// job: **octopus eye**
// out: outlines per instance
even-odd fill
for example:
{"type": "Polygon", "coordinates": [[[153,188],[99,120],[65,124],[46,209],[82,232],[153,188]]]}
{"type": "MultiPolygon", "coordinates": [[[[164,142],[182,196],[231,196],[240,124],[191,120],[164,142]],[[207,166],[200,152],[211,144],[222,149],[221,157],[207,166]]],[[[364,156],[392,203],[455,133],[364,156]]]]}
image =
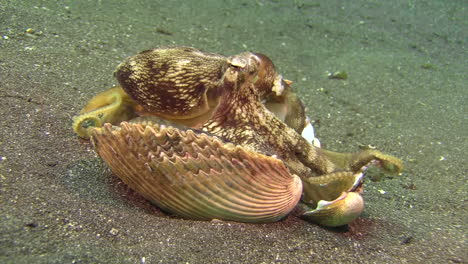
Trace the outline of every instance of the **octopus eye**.
{"type": "Polygon", "coordinates": [[[246,60],[246,58],[242,56],[234,56],[228,59],[229,67],[236,69],[242,69],[248,66],[248,60],[246,60]]]}
{"type": "Polygon", "coordinates": [[[237,70],[241,69],[242,67],[238,65],[234,64],[230,64],[229,67],[237,70]]]}

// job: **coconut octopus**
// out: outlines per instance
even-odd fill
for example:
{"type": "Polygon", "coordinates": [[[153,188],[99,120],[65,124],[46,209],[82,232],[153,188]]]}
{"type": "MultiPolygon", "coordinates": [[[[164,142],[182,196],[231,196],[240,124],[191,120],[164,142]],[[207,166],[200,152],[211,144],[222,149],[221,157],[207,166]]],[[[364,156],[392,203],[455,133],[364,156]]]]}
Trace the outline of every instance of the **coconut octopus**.
{"type": "Polygon", "coordinates": [[[372,149],[367,149],[352,153],[340,153],[322,149],[316,138],[308,136],[311,126],[302,103],[291,87],[291,82],[282,78],[269,58],[263,54],[247,52],[227,57],[186,47],[172,47],[144,51],[127,59],[118,66],[114,74],[120,85],[95,96],[74,119],[73,129],[80,137],[90,138],[97,153],[124,183],[166,212],[190,219],[209,220],[215,219],[232,221],[262,223],[277,221],[287,216],[297,205],[303,218],[324,226],[341,226],[349,223],[361,214],[365,205],[361,196],[364,172],[369,164],[378,164],[387,171],[398,174],[403,168],[401,160],[372,149]]]}

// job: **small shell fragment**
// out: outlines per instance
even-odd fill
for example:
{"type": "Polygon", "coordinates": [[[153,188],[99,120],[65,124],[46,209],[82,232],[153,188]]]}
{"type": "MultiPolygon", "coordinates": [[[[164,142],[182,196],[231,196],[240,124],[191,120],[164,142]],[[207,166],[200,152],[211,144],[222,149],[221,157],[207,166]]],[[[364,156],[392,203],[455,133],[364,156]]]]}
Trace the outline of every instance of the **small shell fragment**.
{"type": "Polygon", "coordinates": [[[303,218],[321,225],[323,226],[334,227],[345,225],[349,223],[359,216],[362,212],[364,208],[364,203],[363,199],[361,195],[355,192],[343,192],[337,199],[333,201],[329,201],[321,200],[318,204],[317,209],[307,212],[302,215],[303,218]]]}

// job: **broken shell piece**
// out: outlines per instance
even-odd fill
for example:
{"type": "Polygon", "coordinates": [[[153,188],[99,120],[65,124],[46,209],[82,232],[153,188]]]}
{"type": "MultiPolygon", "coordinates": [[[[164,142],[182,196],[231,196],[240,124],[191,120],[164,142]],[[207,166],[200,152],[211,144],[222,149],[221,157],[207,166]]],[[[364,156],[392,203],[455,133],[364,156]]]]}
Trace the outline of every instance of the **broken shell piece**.
{"type": "Polygon", "coordinates": [[[308,116],[306,119],[306,124],[301,134],[302,138],[303,137],[309,142],[316,147],[320,148],[321,146],[319,139],[315,137],[314,129],[312,123],[311,125],[310,119],[308,116]]]}
{"type": "Polygon", "coordinates": [[[219,139],[205,134],[197,134],[191,130],[184,131],[171,127],[164,128],[149,123],[135,124],[123,122],[119,128],[106,123],[103,128],[95,128],[92,133],[92,141],[97,151],[110,167],[112,171],[130,187],[164,210],[186,218],[204,220],[218,219],[245,222],[275,222],[286,216],[297,205],[302,193],[302,183],[299,177],[290,173],[281,160],[249,151],[242,147],[223,142],[219,139]]]}
{"type": "Polygon", "coordinates": [[[318,205],[316,209],[305,213],[301,216],[306,220],[311,221],[324,226],[334,227],[341,226],[345,225],[349,223],[359,216],[362,212],[364,208],[364,203],[363,199],[361,195],[355,192],[343,192],[338,198],[333,201],[327,201],[323,200],[319,201],[318,205]]]}
{"type": "Polygon", "coordinates": [[[306,204],[302,206],[306,212],[301,216],[305,219],[320,224],[320,225],[333,227],[347,224],[359,216],[364,208],[364,203],[363,199],[359,193],[363,179],[363,173],[338,172],[318,177],[311,177],[304,181],[304,199],[306,204]],[[314,211],[309,209],[315,207],[314,211]]]}

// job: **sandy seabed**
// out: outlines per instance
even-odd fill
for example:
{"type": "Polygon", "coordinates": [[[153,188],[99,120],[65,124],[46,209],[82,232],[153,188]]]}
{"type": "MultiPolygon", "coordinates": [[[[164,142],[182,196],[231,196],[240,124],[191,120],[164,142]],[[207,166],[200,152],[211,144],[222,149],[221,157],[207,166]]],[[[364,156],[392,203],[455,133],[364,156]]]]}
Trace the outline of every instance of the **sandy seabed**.
{"type": "Polygon", "coordinates": [[[467,201],[467,117],[467,1],[364,1],[247,1],[152,1],[0,1],[0,125],[0,263],[468,263],[466,237],[467,201]],[[284,77],[295,82],[293,86],[304,101],[315,124],[318,136],[327,149],[352,152],[362,145],[370,144],[405,161],[406,171],[400,176],[382,176],[375,169],[368,172],[364,196],[367,205],[364,214],[346,228],[326,229],[299,219],[295,211],[285,220],[271,224],[253,224],[193,221],[167,216],[130,190],[105,167],[87,142],[77,138],[71,128],[71,119],[92,96],[116,84],[112,74],[117,64],[126,57],[143,50],[167,45],[184,45],[231,56],[246,50],[264,53],[271,57],[284,77]],[[344,71],[349,75],[346,80],[328,79],[327,72],[344,71]]]}

